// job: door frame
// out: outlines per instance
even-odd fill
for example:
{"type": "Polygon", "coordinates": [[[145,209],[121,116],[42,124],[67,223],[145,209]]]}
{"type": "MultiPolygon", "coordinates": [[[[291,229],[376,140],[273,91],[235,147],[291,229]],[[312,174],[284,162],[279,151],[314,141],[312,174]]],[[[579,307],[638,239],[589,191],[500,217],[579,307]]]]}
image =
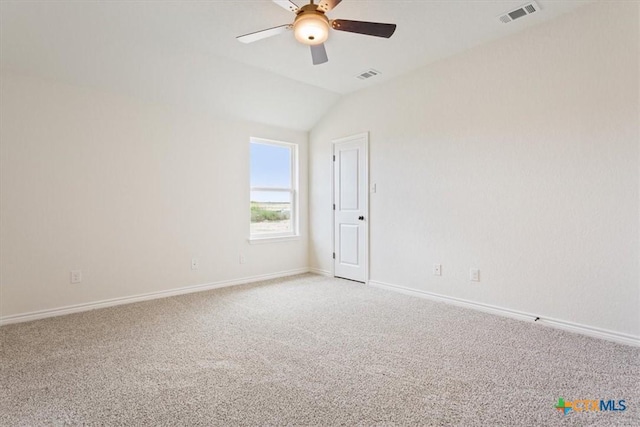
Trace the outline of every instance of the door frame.
{"type": "MultiPolygon", "coordinates": [[[[366,190],[364,194],[365,220],[365,244],[363,249],[365,253],[363,258],[365,277],[364,284],[368,284],[369,280],[369,234],[370,230],[369,223],[369,194],[370,190],[369,177],[369,131],[364,132],[332,140],[331,174],[331,200],[332,204],[336,204],[335,183],[335,162],[336,146],[342,143],[350,142],[354,140],[364,138],[364,170],[366,185],[366,190]]],[[[335,254],[336,247],[335,234],[335,210],[332,208],[332,221],[331,232],[332,250],[335,254]]],[[[332,259],[331,268],[331,276],[335,278],[335,259],[332,259]]]]}

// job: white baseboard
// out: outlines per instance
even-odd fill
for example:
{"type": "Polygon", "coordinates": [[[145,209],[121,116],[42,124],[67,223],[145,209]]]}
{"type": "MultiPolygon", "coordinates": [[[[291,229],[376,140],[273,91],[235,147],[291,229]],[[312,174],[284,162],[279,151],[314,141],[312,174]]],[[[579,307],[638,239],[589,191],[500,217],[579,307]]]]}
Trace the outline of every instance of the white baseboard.
{"type": "MultiPolygon", "coordinates": [[[[496,306],[438,294],[377,281],[369,280],[368,285],[401,293],[472,309],[524,321],[533,322],[538,316],[528,313],[496,306]]],[[[640,347],[640,337],[608,330],[575,323],[557,319],[542,317],[535,323],[588,336],[633,346],[640,347]]]]}
{"type": "Polygon", "coordinates": [[[309,268],[309,272],[323,276],[329,277],[333,277],[333,275],[331,271],[315,268],[309,268]]]}
{"type": "Polygon", "coordinates": [[[204,284],[195,285],[161,291],[135,295],[67,306],[19,314],[0,317],[0,326],[8,324],[24,322],[86,311],[137,302],[150,300],[185,294],[221,288],[280,278],[309,272],[309,267],[268,274],[241,278],[204,284]]]}

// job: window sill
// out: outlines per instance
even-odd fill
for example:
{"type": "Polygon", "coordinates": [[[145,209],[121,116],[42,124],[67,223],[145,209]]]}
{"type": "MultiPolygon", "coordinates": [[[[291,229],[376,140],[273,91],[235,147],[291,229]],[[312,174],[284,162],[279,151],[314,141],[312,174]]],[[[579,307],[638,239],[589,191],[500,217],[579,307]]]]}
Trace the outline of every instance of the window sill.
{"type": "Polygon", "coordinates": [[[253,245],[254,244],[277,243],[301,240],[299,235],[291,235],[289,236],[285,236],[263,237],[253,237],[248,239],[248,242],[253,245]]]}

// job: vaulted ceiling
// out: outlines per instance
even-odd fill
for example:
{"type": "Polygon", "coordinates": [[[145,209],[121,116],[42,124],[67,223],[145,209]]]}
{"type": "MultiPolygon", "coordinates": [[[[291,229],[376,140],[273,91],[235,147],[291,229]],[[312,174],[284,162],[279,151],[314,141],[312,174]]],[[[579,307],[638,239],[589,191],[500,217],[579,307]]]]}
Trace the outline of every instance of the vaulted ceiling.
{"type": "Polygon", "coordinates": [[[115,91],[155,102],[163,102],[215,114],[224,114],[294,129],[309,129],[342,95],[379,83],[486,42],[518,32],[573,10],[589,1],[538,0],[539,12],[507,24],[500,23],[497,16],[524,4],[524,0],[475,1],[435,0],[344,0],[327,15],[333,18],[395,23],[399,26],[390,40],[332,30],[326,45],[329,63],[313,66],[308,47],[300,44],[288,33],[249,44],[238,43],[235,36],[292,22],[294,15],[269,0],[187,1],[23,1],[3,0],[0,4],[0,64],[3,72],[11,71],[115,91]],[[355,76],[370,68],[380,71],[382,75],[366,80],[358,80],[355,76]]]}

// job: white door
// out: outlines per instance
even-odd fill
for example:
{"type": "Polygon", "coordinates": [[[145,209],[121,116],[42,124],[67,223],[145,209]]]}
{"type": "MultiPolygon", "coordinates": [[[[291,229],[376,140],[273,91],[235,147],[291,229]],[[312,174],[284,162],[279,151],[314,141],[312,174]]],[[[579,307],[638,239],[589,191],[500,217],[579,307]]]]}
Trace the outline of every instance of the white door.
{"type": "Polygon", "coordinates": [[[334,276],[357,281],[366,282],[367,278],[368,244],[368,134],[364,133],[334,141],[334,276]]]}

